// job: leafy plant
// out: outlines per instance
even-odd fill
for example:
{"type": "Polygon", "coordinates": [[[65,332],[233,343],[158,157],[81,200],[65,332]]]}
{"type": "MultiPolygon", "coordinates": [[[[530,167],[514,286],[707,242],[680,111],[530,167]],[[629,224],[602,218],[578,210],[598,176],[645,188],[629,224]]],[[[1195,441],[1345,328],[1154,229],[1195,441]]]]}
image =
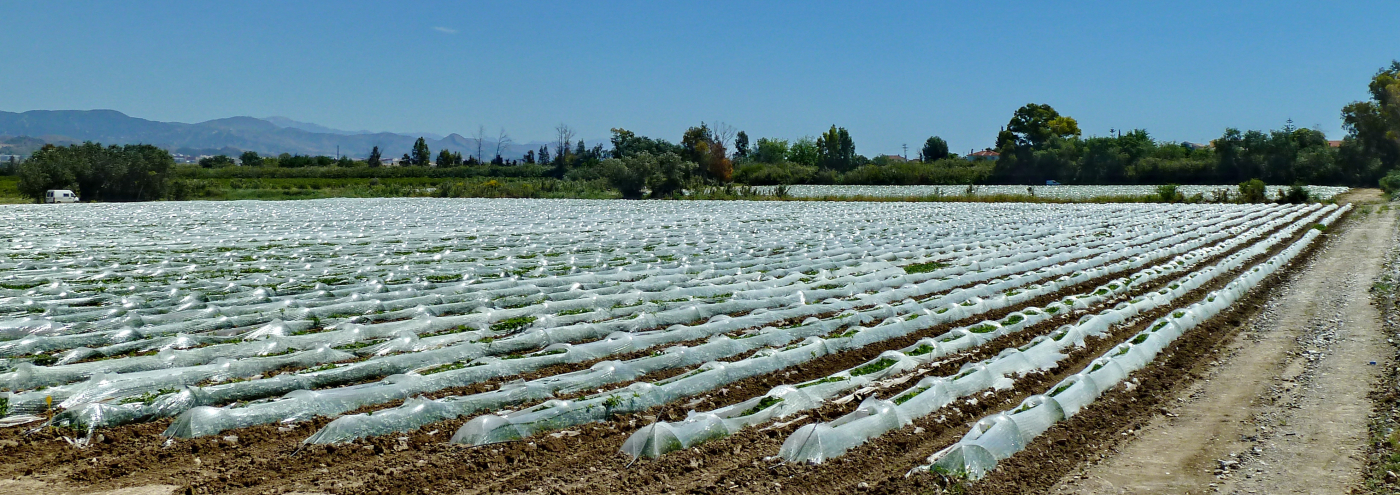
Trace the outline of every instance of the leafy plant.
{"type": "Polygon", "coordinates": [[[889,358],[882,358],[877,361],[863,365],[852,370],[849,374],[853,377],[866,375],[882,371],[896,364],[896,360],[889,358]]]}
{"type": "Polygon", "coordinates": [[[490,326],[491,330],[497,332],[513,332],[523,328],[531,324],[536,320],[536,316],[519,316],[503,320],[495,323],[490,326]]]}
{"type": "Polygon", "coordinates": [[[748,416],[759,412],[779,403],[783,402],[784,399],[770,396],[764,396],[759,402],[758,404],[743,412],[738,416],[748,416]]]}
{"type": "Polygon", "coordinates": [[[900,405],[912,399],[925,391],[929,390],[929,387],[919,387],[905,394],[896,397],[892,400],[896,405],[900,405]]]}
{"type": "Polygon", "coordinates": [[[907,352],[904,354],[911,356],[918,356],[927,354],[931,352],[935,349],[933,346],[927,344],[923,344],[907,352]]]}
{"type": "Polygon", "coordinates": [[[849,380],[847,377],[835,376],[829,376],[822,379],[797,385],[796,388],[800,389],[827,383],[832,383],[849,380]]]}
{"type": "Polygon", "coordinates": [[[902,268],[909,274],[927,273],[948,267],[948,264],[935,261],[906,265],[902,268]]]}

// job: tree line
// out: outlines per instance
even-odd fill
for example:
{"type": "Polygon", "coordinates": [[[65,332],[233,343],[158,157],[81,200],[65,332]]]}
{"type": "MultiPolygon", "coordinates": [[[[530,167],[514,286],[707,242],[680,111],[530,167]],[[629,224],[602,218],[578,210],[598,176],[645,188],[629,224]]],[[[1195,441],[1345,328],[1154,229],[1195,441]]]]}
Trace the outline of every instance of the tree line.
{"type": "MultiPolygon", "coordinates": [[[[586,145],[568,125],[557,125],[553,142],[509,161],[500,155],[509,138],[502,129],[493,150],[484,150],[485,127],[480,128],[475,156],[443,149],[434,155],[422,137],[400,160],[402,170],[378,172],[382,151],[373,147],[366,160],[285,154],[265,157],[249,150],[235,159],[222,155],[201,159],[200,168],[211,171],[237,169],[237,177],[347,177],[337,170],[366,170],[349,174],[357,177],[384,176],[467,177],[489,175],[606,182],[627,197],[667,197],[698,186],[732,184],[1039,184],[1051,179],[1066,184],[1231,184],[1257,179],[1268,183],[1366,186],[1380,184],[1400,193],[1400,139],[1400,62],[1394,62],[1371,78],[1369,100],[1351,103],[1341,110],[1347,135],[1340,141],[1328,141],[1321,131],[1286,125],[1270,131],[1229,129],[1206,145],[1155,140],[1144,128],[1085,138],[1076,120],[1046,104],[1030,103],[1018,109],[996,136],[995,146],[964,157],[950,152],[946,141],[935,135],[926,139],[913,159],[892,155],[864,156],[857,152],[854,137],[843,127],[833,125],[818,135],[792,140],[764,137],[751,141],[747,133],[727,124],[702,122],[687,129],[677,142],[639,135],[623,128],[612,128],[611,149],[586,145]]],[[[108,146],[87,143],[65,147],[46,146],[16,168],[24,194],[39,199],[46,189],[69,188],[89,199],[120,201],[164,198],[174,166],[168,153],[148,145],[108,146]]],[[[185,177],[199,177],[200,173],[180,172],[185,177]]]]}
{"type": "Polygon", "coordinates": [[[105,146],[90,142],[63,147],[48,145],[34,152],[32,156],[18,165],[18,188],[21,193],[38,201],[51,189],[69,189],[77,192],[84,200],[109,202],[165,200],[170,183],[170,176],[175,166],[174,159],[166,150],[150,145],[105,146]]]}

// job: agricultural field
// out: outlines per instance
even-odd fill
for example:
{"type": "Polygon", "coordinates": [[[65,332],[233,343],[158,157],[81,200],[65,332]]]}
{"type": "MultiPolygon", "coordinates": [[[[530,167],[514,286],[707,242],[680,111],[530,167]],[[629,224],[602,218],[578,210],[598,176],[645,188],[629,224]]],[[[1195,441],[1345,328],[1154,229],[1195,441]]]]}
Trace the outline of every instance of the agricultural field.
{"type": "MultiPolygon", "coordinates": [[[[1028,185],[978,185],[974,186],[942,185],[900,185],[892,186],[870,185],[786,185],[788,194],[795,197],[901,197],[952,196],[1028,196],[1028,185]]],[[[1067,185],[1045,186],[1029,186],[1030,193],[1039,198],[1066,200],[1081,200],[1154,196],[1158,195],[1157,186],[1149,185],[1067,185]]],[[[1208,199],[1218,194],[1237,194],[1238,187],[1233,185],[1178,185],[1176,190],[1186,198],[1199,194],[1208,199]]],[[[1326,186],[1304,186],[1316,201],[1328,201],[1337,195],[1347,191],[1348,187],[1326,186]]],[[[1268,198],[1276,198],[1290,187],[1274,185],[1265,187],[1268,198]]],[[[759,186],[760,190],[771,191],[774,186],[759,186]]]]}
{"type": "Polygon", "coordinates": [[[331,493],[670,492],[887,492],[932,491],[1025,468],[1027,456],[1081,455],[1089,446],[1053,433],[1066,424],[1130,410],[1149,379],[1192,358],[1293,266],[1311,256],[1353,208],[1334,204],[1100,204],[519,200],[449,200],[415,198],[10,206],[0,226],[0,354],[0,445],[10,457],[0,477],[35,477],[49,483],[105,489],[164,483],[202,493],[327,492],[331,493]]]}

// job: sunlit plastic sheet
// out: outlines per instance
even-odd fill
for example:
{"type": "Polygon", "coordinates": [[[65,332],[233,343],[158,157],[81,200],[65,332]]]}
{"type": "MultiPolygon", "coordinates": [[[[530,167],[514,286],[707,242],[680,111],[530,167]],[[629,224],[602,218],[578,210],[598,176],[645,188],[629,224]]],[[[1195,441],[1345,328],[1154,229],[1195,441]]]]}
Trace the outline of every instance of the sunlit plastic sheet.
{"type": "MultiPolygon", "coordinates": [[[[1103,197],[1159,196],[1157,185],[1058,185],[1048,186],[1036,184],[1032,185],[979,185],[974,187],[945,185],[786,185],[787,194],[796,197],[832,197],[836,196],[893,197],[944,196],[965,194],[994,196],[1011,195],[1032,195],[1036,197],[1075,200],[1103,197]]],[[[1221,191],[1235,197],[1238,189],[1236,185],[1178,185],[1176,191],[1187,197],[1199,194],[1208,197],[1221,191]]],[[[1342,186],[1321,186],[1309,185],[1304,188],[1315,201],[1326,201],[1350,189],[1342,186]]],[[[1268,185],[1265,191],[1267,197],[1272,198],[1278,197],[1292,186],[1268,185]]],[[[757,186],[757,190],[771,192],[775,186],[757,186]]]]}
{"type": "MultiPolygon", "coordinates": [[[[452,405],[452,407],[435,407],[421,408],[426,412],[412,411],[402,408],[381,411],[372,416],[355,416],[338,419],[308,440],[317,443],[328,443],[346,441],[365,436],[380,435],[414,428],[436,421],[473,413],[482,409],[473,403],[465,407],[460,407],[452,397],[441,401],[452,405]],[[438,415],[445,411],[460,411],[445,417],[438,415]],[[407,418],[408,415],[417,415],[417,418],[407,418]]],[[[914,331],[909,325],[899,321],[892,321],[889,325],[871,333],[865,329],[858,329],[856,344],[861,345],[914,331]]],[[[954,349],[970,348],[976,342],[971,338],[949,345],[954,349]]],[[[1045,289],[1051,292],[1060,290],[1062,286],[1052,286],[1045,289]]],[[[1037,296],[1034,292],[1021,295],[1026,299],[1037,296]]],[[[1067,281],[1064,286],[1072,285],[1074,281],[1067,281]]],[[[962,316],[955,314],[951,316],[956,319],[962,316]]]]}
{"type": "MultiPolygon", "coordinates": [[[[1131,373],[1145,366],[1177,337],[1187,330],[1224,310],[1307,248],[1320,234],[1315,230],[1308,230],[1302,237],[1268,259],[1250,268],[1219,291],[1212,292],[1202,301],[1176,310],[1166,317],[1149,324],[1148,328],[1094,361],[1083,371],[1066,379],[1052,388],[1048,395],[1032,397],[1010,413],[1000,413],[982,420],[959,442],[931,456],[927,465],[917,467],[915,471],[937,468],[942,471],[962,473],[973,479],[978,479],[995,467],[996,462],[1022,450],[1029,441],[1047,428],[1046,419],[1071,417],[1097,397],[1123,381],[1131,373]]],[[[1329,226],[1352,206],[1347,205],[1333,210],[1318,223],[1329,226]]]]}
{"type": "MultiPolygon", "coordinates": [[[[1136,306],[1118,306],[1095,315],[1084,315],[1079,322],[1056,331],[1047,338],[1039,337],[1023,349],[1007,349],[994,358],[967,366],[957,375],[932,383],[922,383],[895,396],[907,398],[903,406],[891,403],[891,408],[864,408],[829,423],[805,425],[792,434],[784,443],[779,455],[792,462],[820,463],[887,431],[908,424],[891,419],[922,417],[958,398],[970,396],[987,388],[1007,388],[1012,383],[1008,376],[1054,367],[1068,345],[1082,345],[1084,337],[1105,335],[1112,326],[1126,322],[1140,310],[1168,304],[1219,275],[1238,268],[1246,261],[1309,225],[1325,212],[1321,210],[1266,240],[1234,254],[1221,262],[1178,280],[1167,288],[1139,300],[1136,306]],[[943,400],[929,409],[922,409],[929,401],[918,399],[937,387],[932,396],[943,400]],[[891,415],[882,419],[866,419],[881,414],[891,415]],[[1034,355],[1022,351],[1039,350],[1034,355]]],[[[1196,324],[1194,318],[1207,318],[1203,313],[1218,311],[1243,294],[1240,285],[1253,286],[1265,271],[1256,266],[1223,290],[1233,296],[1225,297],[1212,293],[1205,305],[1196,304],[1174,314],[1178,321],[1158,325],[1111,351],[1116,369],[1125,372],[1141,368],[1186,327],[1196,324]]],[[[1065,416],[1065,410],[1052,398],[1035,396],[1012,414],[1024,423],[1018,430],[1032,437],[1065,416]]],[[[1082,388],[1071,391],[1069,409],[1076,412],[1084,400],[1082,388]]],[[[1095,382],[1075,377],[1067,385],[1085,381],[1091,385],[1095,382]]],[[[1274,266],[1279,258],[1264,261],[1260,266],[1274,266]]],[[[1139,282],[1150,280],[1152,276],[1133,276],[1139,282]]],[[[1292,246],[1284,252],[1296,251],[1300,246],[1292,246]]],[[[1102,288],[1093,294],[1112,292],[1102,288]]],[[[1310,230],[1305,236],[1316,236],[1310,230]]],[[[1100,390],[1094,390],[1092,395],[1096,397],[1100,390]]]]}
{"type": "MultiPolygon", "coordinates": [[[[821,267],[811,286],[840,284],[840,288],[802,290],[802,299],[856,298],[845,302],[854,305],[896,301],[906,296],[900,284],[951,284],[945,277],[990,280],[1028,267],[993,261],[995,256],[1045,264],[1125,247],[1117,237],[1108,237],[1100,248],[1070,249],[1076,243],[1093,246],[1070,233],[1044,237],[1057,226],[1020,230],[999,227],[992,232],[976,231],[981,226],[971,223],[963,232],[977,232],[977,242],[937,241],[922,244],[936,246],[939,251],[904,241],[909,247],[886,251],[891,260],[956,254],[966,265],[955,265],[923,277],[906,275],[883,261],[860,263],[861,258],[885,248],[866,242],[815,253],[796,252],[779,260],[755,259],[661,267],[633,265],[608,271],[554,275],[528,280],[473,281],[473,285],[419,281],[405,284],[401,273],[359,284],[334,286],[317,282],[304,293],[281,294],[265,286],[230,292],[237,284],[213,277],[162,293],[143,293],[120,296],[121,309],[69,307],[104,300],[100,297],[62,297],[70,288],[64,280],[30,289],[19,298],[0,299],[0,307],[30,307],[43,295],[58,296],[42,302],[48,314],[43,319],[0,320],[0,334],[22,336],[34,328],[37,332],[6,352],[19,356],[40,349],[76,349],[62,358],[71,363],[94,355],[61,339],[105,327],[94,346],[106,338],[110,347],[87,348],[102,355],[116,355],[158,339],[173,344],[156,356],[122,357],[99,361],[43,367],[31,366],[21,360],[8,378],[38,379],[18,387],[92,383],[91,377],[101,374],[111,400],[150,393],[141,375],[121,376],[160,369],[177,370],[170,374],[187,384],[199,375],[176,368],[204,366],[216,356],[255,356],[379,338],[391,339],[369,349],[371,353],[416,352],[459,343],[467,337],[482,337],[490,324],[518,316],[536,316],[535,328],[553,329],[558,323],[613,315],[595,335],[663,325],[668,305],[643,301],[662,294],[689,297],[731,294],[731,300],[689,305],[727,311],[745,311],[742,301],[751,300],[772,306],[761,298],[771,296],[785,284],[794,285],[798,270],[821,267]],[[296,335],[313,327],[314,318],[336,320],[353,311],[380,312],[379,319],[397,321],[332,324],[326,332],[296,335]],[[740,288],[713,286],[681,291],[644,292],[697,279],[700,284],[726,283],[744,285],[740,288]],[[415,336],[461,325],[475,327],[468,333],[413,340],[415,336]],[[1043,253],[1014,251],[1053,239],[1055,257],[1036,258],[1043,253]],[[619,292],[609,286],[578,291],[575,284],[600,282],[630,285],[634,290],[619,292]],[[522,308],[492,308],[489,299],[529,302],[522,308]],[[557,316],[548,312],[594,307],[587,315],[557,316]],[[245,345],[227,342],[229,338],[274,340],[271,350],[260,341],[245,345]],[[116,315],[129,329],[111,325],[116,315]],[[762,269],[775,276],[761,281],[762,269]],[[1019,247],[1008,242],[1033,241],[1019,247]],[[641,302],[634,307],[607,307],[641,302]],[[856,277],[842,283],[838,277],[856,277]],[[879,277],[891,277],[883,286],[879,277]],[[813,264],[813,256],[825,261],[813,264]]],[[[188,404],[210,399],[214,404],[272,396],[302,388],[324,387],[431,366],[441,359],[448,363],[462,360],[444,354],[424,355],[421,363],[365,362],[318,372],[279,375],[273,383],[257,380],[200,388],[198,393],[183,391],[164,395],[188,395],[195,399],[175,401],[188,404]],[[307,381],[303,375],[324,377],[307,381]]],[[[1225,212],[1223,224],[1235,225],[1279,211],[1277,207],[1206,207],[1203,211],[1225,212]]],[[[451,260],[444,252],[430,255],[443,272],[484,265],[451,260]]],[[[152,270],[138,268],[134,274],[156,277],[198,267],[169,265],[152,270]]],[[[40,269],[26,261],[9,266],[35,276],[52,276],[65,272],[40,269]]],[[[110,277],[122,271],[91,262],[75,264],[103,269],[94,278],[110,277]]],[[[336,264],[313,260],[302,269],[325,270],[336,264]]],[[[278,284],[278,280],[263,274],[248,279],[255,284],[278,284]]],[[[1199,219],[1185,231],[1209,229],[1211,223],[1199,219]]],[[[1143,232],[1122,232],[1121,239],[1143,239],[1143,232]]],[[[640,252],[647,242],[635,241],[623,245],[640,252]]],[[[312,252],[324,243],[292,248],[312,252]]],[[[679,309],[670,313],[682,318],[689,309],[679,309]]],[[[168,382],[155,386],[156,391],[169,390],[168,382]]],[[[1004,286],[982,288],[991,294],[1004,286]]],[[[147,404],[127,403],[123,407],[143,407],[147,404]]],[[[249,366],[272,361],[249,360],[249,366]]],[[[1146,218],[1138,226],[1160,221],[1146,218]]],[[[993,303],[976,302],[980,310],[993,303]]],[[[524,254],[541,249],[532,245],[524,254]]]]}
{"type": "MultiPolygon", "coordinates": [[[[583,422],[600,420],[605,414],[571,414],[566,418],[556,418],[555,405],[510,419],[490,415],[474,419],[460,430],[456,440],[465,443],[481,444],[520,438],[541,430],[573,426],[583,422]],[[549,420],[539,419],[538,414],[550,416],[549,420]]],[[[1054,341],[1036,341],[1038,345],[1020,349],[1009,349],[1002,353],[972,374],[956,377],[955,383],[976,383],[979,388],[1003,388],[1010,385],[1007,376],[1052,367],[1061,356],[1055,351],[1042,350],[1055,345],[1054,341]]],[[[686,428],[664,428],[641,431],[624,445],[624,451],[636,456],[648,452],[658,452],[670,446],[694,444],[695,439],[679,437],[687,432],[686,428]]],[[[890,409],[894,403],[872,403],[871,407],[863,409],[870,418],[851,422],[857,428],[885,427],[892,428],[908,423],[904,410],[890,409]]],[[[1083,334],[1100,334],[1107,331],[1108,326],[1122,322],[1136,313],[1132,309],[1120,307],[1103,313],[1096,318],[1081,323],[1077,331],[1083,334]]],[[[771,402],[793,392],[794,388],[779,388],[772,394],[747,401],[726,411],[730,416],[735,412],[759,422],[758,411],[763,408],[765,396],[773,415],[781,411],[771,402]]],[[[992,321],[973,326],[980,330],[973,332],[963,331],[962,336],[1002,335],[1020,330],[1032,322],[1023,314],[1012,314],[1002,321],[1009,321],[1013,315],[1021,319],[1004,326],[992,321]]],[[[1087,298],[1104,298],[1116,291],[1125,291],[1129,281],[1121,279],[1090,294],[1087,298]]],[[[691,428],[697,437],[710,438],[723,433],[713,426],[716,421],[702,420],[699,428],[691,428]]],[[[812,408],[815,397],[805,394],[794,397],[793,408],[812,408]]],[[[888,352],[879,358],[896,364],[910,361],[910,357],[902,353],[888,352]]],[[[895,329],[906,324],[906,320],[894,318],[874,328],[895,329]]],[[[890,337],[874,331],[861,331],[853,338],[853,342],[862,335],[880,335],[874,341],[890,337]]],[[[845,449],[864,441],[860,439],[833,448],[845,449]]],[[[735,421],[725,428],[742,427],[744,422],[735,421]]],[[[1030,316],[1041,316],[1037,311],[1030,316]]]]}

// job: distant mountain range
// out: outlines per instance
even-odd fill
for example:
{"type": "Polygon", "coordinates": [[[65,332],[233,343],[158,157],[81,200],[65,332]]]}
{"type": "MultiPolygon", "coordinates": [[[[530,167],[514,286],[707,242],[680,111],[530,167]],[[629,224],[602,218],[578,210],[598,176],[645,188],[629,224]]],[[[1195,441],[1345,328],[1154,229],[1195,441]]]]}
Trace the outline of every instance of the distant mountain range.
{"type": "MultiPolygon", "coordinates": [[[[379,146],[383,157],[396,157],[409,152],[419,135],[425,138],[433,154],[444,148],[469,156],[477,153],[477,140],[454,133],[446,136],[360,131],[346,131],[280,117],[257,118],[249,117],[232,117],[193,124],[155,121],[132,117],[114,110],[37,110],[18,113],[0,111],[0,137],[27,136],[58,144],[87,141],[109,144],[151,144],[174,151],[197,150],[204,154],[254,151],[266,155],[285,153],[308,155],[335,155],[338,147],[340,154],[358,158],[366,157],[373,146],[379,146]]],[[[538,149],[539,143],[509,144],[501,153],[505,159],[518,159],[529,150],[538,149]]],[[[483,156],[488,160],[495,154],[496,142],[489,140],[482,140],[483,156]]]]}

